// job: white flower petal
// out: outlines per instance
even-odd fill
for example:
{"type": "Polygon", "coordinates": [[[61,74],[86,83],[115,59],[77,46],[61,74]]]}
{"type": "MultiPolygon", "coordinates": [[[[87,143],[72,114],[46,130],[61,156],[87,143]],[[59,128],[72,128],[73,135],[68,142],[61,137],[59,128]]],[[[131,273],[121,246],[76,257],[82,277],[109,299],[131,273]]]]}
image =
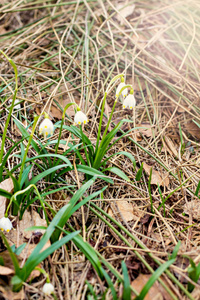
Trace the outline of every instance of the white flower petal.
{"type": "Polygon", "coordinates": [[[49,118],[45,118],[42,122],[39,127],[39,134],[43,134],[44,135],[44,139],[45,138],[52,135],[54,130],[54,126],[52,122],[49,118]]]}
{"type": "Polygon", "coordinates": [[[77,124],[81,125],[82,123],[86,124],[88,122],[88,118],[87,117],[83,112],[79,111],[75,114],[74,120],[75,124],[77,124]]]}
{"type": "Polygon", "coordinates": [[[136,103],[135,98],[133,94],[129,94],[125,99],[123,103],[123,108],[128,108],[133,109],[135,107],[136,103]]]}
{"type": "Polygon", "coordinates": [[[42,290],[45,295],[50,296],[54,291],[54,286],[50,283],[45,283],[42,290]]]}
{"type": "MultiPolygon", "coordinates": [[[[117,88],[116,91],[116,97],[119,97],[119,94],[121,90],[126,84],[123,82],[121,82],[117,88]]],[[[128,89],[126,88],[121,92],[123,93],[121,93],[123,97],[127,97],[126,96],[128,93],[128,89]]]]}
{"type": "Polygon", "coordinates": [[[4,230],[8,232],[13,228],[11,221],[8,219],[10,218],[4,217],[0,219],[0,228],[3,232],[4,230]]]}

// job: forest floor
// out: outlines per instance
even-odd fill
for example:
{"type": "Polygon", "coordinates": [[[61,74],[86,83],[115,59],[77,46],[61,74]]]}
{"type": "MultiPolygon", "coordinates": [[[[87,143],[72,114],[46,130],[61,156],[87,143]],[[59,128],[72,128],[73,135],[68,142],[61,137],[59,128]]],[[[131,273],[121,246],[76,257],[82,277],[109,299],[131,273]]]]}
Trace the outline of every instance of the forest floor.
{"type": "Polygon", "coordinates": [[[52,299],[134,299],[141,291],[153,274],[153,283],[146,287],[146,298],[142,294],[136,299],[200,299],[200,285],[198,281],[200,273],[200,229],[198,223],[200,219],[200,171],[199,167],[200,157],[200,72],[200,3],[196,1],[157,1],[65,0],[9,1],[3,0],[0,4],[0,48],[3,52],[0,57],[0,126],[2,157],[0,153],[0,188],[10,193],[6,195],[1,191],[0,202],[0,218],[4,216],[8,203],[5,199],[14,194],[19,206],[13,201],[9,210],[9,216],[15,229],[4,235],[10,246],[17,248],[26,242],[26,248],[15,253],[21,270],[42,238],[45,228],[66,205],[70,206],[73,200],[80,205],[67,217],[62,215],[63,222],[56,224],[66,230],[58,235],[49,237],[45,247],[62,240],[69,232],[78,231],[82,245],[74,239],[57,248],[34,269],[29,277],[24,279],[20,290],[12,292],[18,272],[3,237],[0,244],[0,299],[44,299],[42,288],[48,276],[55,289],[55,293],[47,298],[52,299]],[[123,96],[119,96],[114,109],[116,89],[120,82],[119,77],[112,84],[111,79],[122,73],[126,84],[133,87],[136,104],[133,109],[123,108],[123,96]],[[45,111],[56,128],[50,138],[39,135],[39,127],[45,111]],[[68,103],[75,103],[87,116],[89,122],[81,127],[73,125],[76,106],[71,105],[64,110],[68,103]],[[110,136],[114,133],[99,164],[95,163],[95,155],[99,155],[106,143],[103,135],[105,128],[110,136]],[[11,104],[15,91],[15,79],[13,67],[3,53],[17,66],[17,93],[14,109],[11,104]],[[105,92],[107,96],[101,120],[100,115],[105,92]],[[24,230],[33,226],[42,227],[30,232],[24,230]],[[160,276],[156,272],[160,265],[160,276]],[[110,114],[113,119],[108,123],[110,114]],[[119,130],[113,131],[117,125],[119,130]],[[102,145],[97,143],[103,139],[102,145]]]}

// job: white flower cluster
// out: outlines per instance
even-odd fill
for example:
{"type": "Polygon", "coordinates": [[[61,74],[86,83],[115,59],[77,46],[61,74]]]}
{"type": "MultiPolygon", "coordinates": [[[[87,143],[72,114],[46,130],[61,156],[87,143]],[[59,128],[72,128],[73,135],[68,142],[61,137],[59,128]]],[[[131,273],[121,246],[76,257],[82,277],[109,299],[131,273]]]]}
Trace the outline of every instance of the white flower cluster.
{"type": "MultiPolygon", "coordinates": [[[[45,118],[41,123],[39,127],[39,134],[43,134],[44,136],[44,138],[51,137],[49,136],[53,135],[54,130],[54,126],[52,122],[49,118],[47,114],[45,112],[45,118]]],[[[79,110],[75,115],[74,120],[75,125],[78,124],[78,125],[85,124],[89,121],[87,117],[84,113],[79,110]]]]}
{"type": "MultiPolygon", "coordinates": [[[[135,107],[136,103],[136,102],[135,98],[133,94],[133,90],[131,90],[129,96],[128,93],[128,89],[126,88],[124,89],[123,89],[121,93],[124,99],[123,104],[123,109],[127,108],[132,109],[135,107]]],[[[122,76],[121,82],[118,86],[116,90],[116,98],[118,98],[120,94],[121,89],[126,86],[126,85],[122,76]]]]}
{"type": "Polygon", "coordinates": [[[10,218],[4,217],[0,219],[0,230],[3,231],[9,232],[13,227],[11,221],[8,219],[10,218]]]}

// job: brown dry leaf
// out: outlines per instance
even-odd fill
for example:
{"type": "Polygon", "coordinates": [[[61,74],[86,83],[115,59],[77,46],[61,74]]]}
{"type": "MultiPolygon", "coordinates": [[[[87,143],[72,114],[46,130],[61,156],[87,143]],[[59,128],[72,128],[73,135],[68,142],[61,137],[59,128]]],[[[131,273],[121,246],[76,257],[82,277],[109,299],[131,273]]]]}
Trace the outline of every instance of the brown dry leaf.
{"type": "MultiPolygon", "coordinates": [[[[41,274],[42,273],[38,270],[34,269],[31,273],[27,280],[27,282],[28,282],[34,279],[35,278],[40,276],[41,274]]],[[[36,267],[41,268],[42,268],[42,265],[40,264],[36,267]]]]}
{"type": "Polygon", "coordinates": [[[6,31],[4,25],[0,25],[0,35],[2,35],[6,33],[8,32],[6,31]]]}
{"type": "Polygon", "coordinates": [[[140,134],[141,134],[147,137],[151,137],[153,136],[152,127],[150,123],[140,123],[142,124],[137,124],[137,127],[143,127],[145,128],[140,128],[134,131],[138,134],[136,135],[139,140],[141,140],[142,139],[140,134]]]}
{"type": "MultiPolygon", "coordinates": [[[[8,192],[12,193],[14,189],[13,182],[11,178],[9,178],[0,183],[0,188],[6,190],[8,192]]],[[[0,196],[0,218],[4,217],[5,211],[6,206],[7,198],[6,198],[2,196],[0,196]]]]}
{"type": "MultiPolygon", "coordinates": [[[[8,233],[5,234],[11,247],[14,243],[17,249],[21,244],[26,243],[28,244],[26,246],[20,254],[19,257],[24,258],[29,256],[32,252],[36,246],[36,244],[39,240],[44,231],[45,230],[37,230],[37,232],[27,231],[25,231],[26,228],[34,226],[46,226],[46,221],[40,217],[38,213],[34,211],[31,213],[27,211],[26,210],[23,216],[23,219],[18,222],[18,227],[16,230],[12,230],[8,233]]],[[[50,246],[50,241],[47,242],[47,243],[42,250],[43,250],[50,246]]]]}
{"type": "Polygon", "coordinates": [[[169,153],[174,156],[177,157],[178,157],[178,153],[171,139],[167,136],[165,136],[165,143],[163,140],[164,145],[169,153]]]}
{"type": "MultiPolygon", "coordinates": [[[[144,299],[147,300],[162,300],[166,299],[170,300],[172,299],[170,296],[160,284],[156,281],[152,287],[150,289],[144,299]]],[[[143,288],[148,281],[152,275],[148,275],[140,274],[131,284],[132,288],[133,287],[139,294],[143,288]]],[[[166,282],[165,283],[166,285],[166,282]]]]}
{"type": "Polygon", "coordinates": [[[192,136],[194,138],[200,139],[200,128],[192,121],[187,123],[184,125],[185,128],[192,136]]]}
{"type": "Polygon", "coordinates": [[[185,203],[184,208],[184,213],[189,214],[187,215],[192,215],[192,216],[195,220],[199,220],[200,218],[200,211],[199,209],[200,205],[200,201],[198,200],[195,200],[185,203]]]}
{"type": "Polygon", "coordinates": [[[15,273],[14,270],[8,267],[2,266],[0,266],[0,275],[10,275],[15,273]]]}
{"type": "Polygon", "coordinates": [[[148,175],[150,175],[150,171],[152,167],[152,173],[151,184],[155,184],[155,185],[159,184],[161,186],[166,186],[166,188],[169,184],[169,178],[165,176],[160,172],[160,174],[158,171],[154,170],[152,166],[150,166],[145,163],[143,163],[143,167],[145,171],[148,175]]]}
{"type": "MultiPolygon", "coordinates": [[[[63,112],[58,108],[60,107],[58,107],[53,104],[52,105],[50,111],[51,116],[58,119],[61,119],[62,117],[63,112]]],[[[68,107],[68,108],[66,112],[67,115],[72,118],[75,114],[73,106],[72,106],[68,107]]],[[[64,110],[64,107],[71,101],[67,100],[60,100],[59,103],[64,110]]]]}
{"type": "Polygon", "coordinates": [[[13,300],[21,300],[26,299],[24,294],[24,290],[23,289],[20,291],[16,293],[14,292],[12,292],[12,288],[11,287],[7,285],[6,287],[0,286],[0,299],[13,300]],[[2,298],[3,297],[5,298],[2,298]]]}
{"type": "MultiPolygon", "coordinates": [[[[123,217],[127,222],[132,220],[134,219],[138,220],[138,216],[137,218],[133,213],[133,208],[132,204],[127,201],[117,201],[117,203],[116,203],[120,212],[123,217]]],[[[117,216],[114,216],[112,209],[109,209],[108,214],[113,217],[115,218],[117,216]]],[[[120,214],[119,217],[120,219],[120,214]]]]}
{"type": "Polygon", "coordinates": [[[116,7],[116,8],[119,12],[116,16],[118,20],[120,23],[120,25],[126,25],[126,21],[123,19],[126,18],[132,14],[134,12],[135,6],[134,4],[129,5],[125,7],[124,7],[126,3],[122,2],[124,3],[118,3],[116,7]],[[125,8],[122,8],[123,7],[125,8]]]}

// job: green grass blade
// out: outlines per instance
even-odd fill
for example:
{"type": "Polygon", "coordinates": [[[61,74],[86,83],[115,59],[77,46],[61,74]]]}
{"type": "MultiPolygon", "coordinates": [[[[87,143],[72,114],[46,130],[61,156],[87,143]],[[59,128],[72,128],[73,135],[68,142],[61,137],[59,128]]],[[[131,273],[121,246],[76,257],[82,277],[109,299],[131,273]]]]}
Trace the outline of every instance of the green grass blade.
{"type": "Polygon", "coordinates": [[[143,300],[151,287],[152,287],[155,282],[168,267],[175,262],[175,259],[171,259],[173,260],[170,260],[166,262],[158,268],[150,278],[140,293],[139,296],[136,297],[135,300],[143,300]]]}
{"type": "Polygon", "coordinates": [[[111,172],[115,174],[121,178],[128,182],[130,182],[130,179],[129,178],[123,171],[116,167],[110,167],[108,168],[103,170],[104,172],[107,171],[111,172]]]}
{"type": "Polygon", "coordinates": [[[131,293],[130,282],[128,274],[128,271],[126,265],[124,261],[122,261],[122,271],[124,280],[123,285],[123,292],[122,299],[125,300],[131,300],[131,293]]]}

